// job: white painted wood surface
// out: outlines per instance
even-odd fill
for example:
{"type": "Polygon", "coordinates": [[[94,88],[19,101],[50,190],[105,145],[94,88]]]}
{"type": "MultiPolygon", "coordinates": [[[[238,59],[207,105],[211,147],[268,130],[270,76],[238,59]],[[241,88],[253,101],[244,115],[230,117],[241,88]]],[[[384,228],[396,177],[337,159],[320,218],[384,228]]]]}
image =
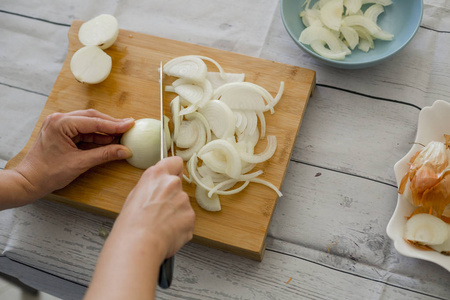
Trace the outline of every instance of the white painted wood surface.
{"type": "MultiPolygon", "coordinates": [[[[363,70],[341,70],[322,65],[308,56],[295,45],[285,31],[280,18],[278,1],[156,0],[43,1],[1,0],[0,5],[0,168],[23,147],[31,132],[65,58],[67,49],[67,31],[73,19],[88,19],[103,12],[116,15],[122,28],[245,54],[312,69],[317,72],[317,90],[308,105],[282,189],[284,197],[280,198],[270,227],[265,258],[260,263],[191,243],[185,246],[176,256],[175,282],[170,290],[158,290],[157,299],[448,299],[450,294],[449,273],[435,264],[398,255],[385,232],[387,223],[395,207],[397,196],[393,165],[408,151],[415,136],[418,115],[422,107],[431,105],[436,99],[450,100],[450,1],[426,0],[422,25],[413,41],[393,59],[378,66],[363,70]]],[[[0,272],[8,273],[39,289],[64,299],[81,299],[88,284],[104,241],[99,231],[111,228],[113,221],[59,204],[42,200],[26,207],[0,212],[0,272]]]]}

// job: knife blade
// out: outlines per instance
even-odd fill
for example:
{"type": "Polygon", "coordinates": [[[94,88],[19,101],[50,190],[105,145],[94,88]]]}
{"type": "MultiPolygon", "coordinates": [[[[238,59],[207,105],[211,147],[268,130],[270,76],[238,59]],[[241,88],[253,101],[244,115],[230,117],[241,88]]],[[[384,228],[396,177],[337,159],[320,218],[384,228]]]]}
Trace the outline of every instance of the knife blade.
{"type": "MultiPolygon", "coordinates": [[[[160,138],[160,155],[161,161],[168,156],[168,152],[166,144],[164,124],[164,109],[163,102],[164,104],[163,97],[163,66],[161,60],[160,64],[159,73],[160,101],[160,119],[161,123],[160,138]]],[[[158,282],[158,284],[161,288],[165,289],[170,287],[172,281],[174,268],[174,255],[172,257],[165,259],[160,267],[158,282]]]]}

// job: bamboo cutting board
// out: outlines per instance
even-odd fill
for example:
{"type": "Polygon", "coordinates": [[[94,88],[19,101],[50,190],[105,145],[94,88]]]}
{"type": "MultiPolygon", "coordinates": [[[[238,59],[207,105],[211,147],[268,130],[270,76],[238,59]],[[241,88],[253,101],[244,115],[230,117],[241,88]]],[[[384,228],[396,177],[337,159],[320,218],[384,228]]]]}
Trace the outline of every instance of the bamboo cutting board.
{"type": "MultiPolygon", "coordinates": [[[[269,161],[259,164],[256,169],[262,169],[265,173],[260,177],[269,181],[280,189],[283,180],[307,102],[315,87],[315,72],[302,68],[215,49],[124,30],[120,30],[118,38],[114,45],[105,51],[112,59],[113,64],[110,76],[102,83],[95,85],[88,85],[77,82],[70,71],[70,61],[75,51],[82,47],[78,39],[78,31],[82,21],[73,21],[68,33],[69,41],[68,54],[30,139],[22,151],[7,163],[6,168],[14,168],[21,161],[36,138],[45,117],[54,112],[67,112],[75,110],[93,108],[117,118],[131,117],[138,119],[147,117],[159,119],[159,76],[158,69],[160,61],[166,62],[175,57],[194,54],[210,57],[222,65],[226,72],[246,73],[246,81],[263,86],[274,96],[278,91],[281,81],[285,81],[285,90],[283,96],[275,109],[275,114],[266,113],[267,134],[277,136],[278,147],[275,154],[269,161]]],[[[264,254],[266,234],[277,200],[277,194],[267,187],[253,183],[240,193],[228,196],[221,196],[222,212],[207,212],[199,207],[194,198],[194,187],[184,182],[184,189],[189,195],[196,214],[195,242],[256,260],[262,260],[264,254]]],[[[112,217],[117,216],[128,194],[137,182],[143,171],[133,167],[124,160],[105,164],[94,168],[83,174],[64,189],[56,191],[47,197],[92,212],[112,217]]],[[[170,115],[170,101],[175,95],[167,92],[164,94],[166,115],[170,115]]],[[[263,139],[258,145],[255,152],[260,153],[266,144],[263,139]]],[[[207,63],[209,71],[217,71],[212,64],[207,63]]]]}

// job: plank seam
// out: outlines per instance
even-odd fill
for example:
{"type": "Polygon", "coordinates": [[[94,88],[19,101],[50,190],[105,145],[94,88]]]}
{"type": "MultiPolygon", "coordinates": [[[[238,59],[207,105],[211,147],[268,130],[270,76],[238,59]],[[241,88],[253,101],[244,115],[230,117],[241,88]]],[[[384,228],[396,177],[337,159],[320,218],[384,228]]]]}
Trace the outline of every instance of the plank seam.
{"type": "Polygon", "coordinates": [[[316,86],[333,89],[353,94],[377,100],[394,103],[406,105],[413,107],[419,110],[422,110],[419,106],[406,102],[398,100],[381,97],[371,95],[362,93],[360,92],[350,90],[325,84],[323,84],[317,83],[316,86]]]}
{"type": "Polygon", "coordinates": [[[52,21],[36,17],[26,15],[9,11],[3,10],[0,9],[0,13],[3,13],[12,15],[20,17],[26,18],[43,22],[55,25],[69,27],[72,25],[68,24],[52,21]]]}
{"type": "Polygon", "coordinates": [[[326,170],[338,173],[352,176],[378,183],[392,187],[396,189],[398,188],[397,185],[367,177],[355,174],[344,172],[334,169],[321,166],[304,162],[302,161],[291,158],[290,162],[291,161],[297,163],[298,163],[326,170]]]}
{"type": "Polygon", "coordinates": [[[44,96],[48,98],[49,95],[39,92],[27,89],[21,87],[15,86],[1,82],[0,81],[0,85],[2,85],[7,87],[16,89],[27,92],[39,95],[44,96]]]}

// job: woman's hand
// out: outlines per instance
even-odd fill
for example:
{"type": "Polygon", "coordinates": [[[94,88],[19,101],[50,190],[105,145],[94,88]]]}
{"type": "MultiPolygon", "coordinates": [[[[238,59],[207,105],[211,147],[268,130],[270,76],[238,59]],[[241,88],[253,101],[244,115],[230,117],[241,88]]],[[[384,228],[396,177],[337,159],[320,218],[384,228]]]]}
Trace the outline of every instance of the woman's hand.
{"type": "Polygon", "coordinates": [[[187,242],[192,238],[195,224],[195,214],[190,204],[189,197],[182,189],[182,180],[183,160],[179,157],[170,157],[159,162],[145,171],[138,183],[130,193],[117,219],[101,253],[93,278],[85,299],[154,299],[159,268],[164,259],[173,255],[187,242]]]}
{"type": "Polygon", "coordinates": [[[187,242],[192,239],[194,227],[195,215],[190,203],[188,195],[182,189],[183,160],[176,156],[167,158],[159,162],[145,171],[136,186],[130,193],[115,224],[119,235],[129,235],[131,232],[145,230],[146,240],[151,240],[148,245],[151,246],[159,245],[162,251],[161,257],[161,261],[165,258],[172,256],[187,242]]]}
{"type": "Polygon", "coordinates": [[[92,109],[88,110],[76,111],[68,113],[55,113],[48,116],[43,123],[41,130],[36,140],[21,163],[16,167],[15,171],[21,174],[30,185],[29,192],[34,200],[39,198],[55,190],[63,188],[80,175],[92,167],[110,161],[128,158],[132,155],[128,148],[115,143],[119,136],[131,128],[134,124],[134,119],[116,119],[92,109]]]}

